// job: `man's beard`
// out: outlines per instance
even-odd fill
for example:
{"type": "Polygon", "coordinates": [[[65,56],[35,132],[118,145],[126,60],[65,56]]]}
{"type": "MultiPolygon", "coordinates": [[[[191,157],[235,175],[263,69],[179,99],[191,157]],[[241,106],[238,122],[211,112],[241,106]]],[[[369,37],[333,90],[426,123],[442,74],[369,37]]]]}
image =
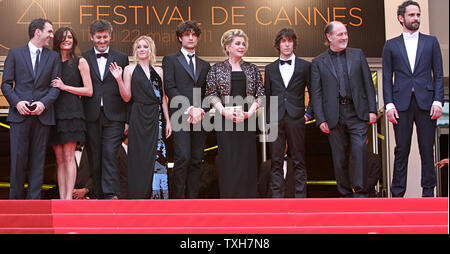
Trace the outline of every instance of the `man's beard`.
{"type": "Polygon", "coordinates": [[[420,26],[420,22],[416,21],[418,22],[410,23],[405,23],[405,27],[409,30],[412,31],[416,31],[418,30],[420,26]]]}

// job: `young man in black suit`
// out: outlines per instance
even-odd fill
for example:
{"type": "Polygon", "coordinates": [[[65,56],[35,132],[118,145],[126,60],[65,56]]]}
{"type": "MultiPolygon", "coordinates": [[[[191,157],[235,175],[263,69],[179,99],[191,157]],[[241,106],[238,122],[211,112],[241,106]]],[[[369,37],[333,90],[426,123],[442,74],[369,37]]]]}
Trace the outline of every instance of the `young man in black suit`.
{"type": "Polygon", "coordinates": [[[295,175],[295,198],[306,198],[306,181],[307,177],[306,173],[305,152],[305,122],[311,118],[312,111],[312,107],[308,107],[308,113],[305,113],[305,88],[310,86],[310,63],[302,59],[296,57],[294,53],[297,37],[293,29],[288,28],[284,28],[277,33],[275,40],[275,47],[280,55],[280,58],[265,67],[265,83],[266,95],[268,99],[267,108],[267,121],[278,121],[278,132],[276,140],[271,145],[271,189],[273,198],[284,198],[286,190],[283,168],[286,143],[289,147],[295,175]],[[278,110],[278,119],[270,119],[270,110],[278,110]],[[278,97],[278,104],[271,103],[271,97],[278,97]]]}
{"type": "Polygon", "coordinates": [[[422,197],[433,197],[436,184],[436,174],[434,168],[434,160],[433,149],[435,138],[436,120],[441,117],[444,98],[444,90],[442,56],[439,44],[436,37],[419,33],[420,21],[420,7],[418,3],[413,1],[406,1],[398,7],[397,15],[398,19],[403,28],[403,34],[386,42],[383,52],[383,94],[388,120],[394,124],[395,139],[396,141],[393,178],[391,191],[394,197],[403,197],[406,191],[408,159],[410,150],[413,122],[417,125],[418,142],[422,164],[422,174],[421,185],[423,189],[422,197]]]}
{"type": "Polygon", "coordinates": [[[316,122],[322,132],[328,134],[329,142],[331,147],[335,174],[338,190],[343,197],[368,197],[367,182],[368,173],[366,145],[367,133],[367,124],[375,124],[377,117],[377,110],[375,96],[375,91],[369,67],[363,52],[359,49],[347,48],[348,42],[348,35],[345,25],[337,21],[332,21],[325,28],[325,33],[329,49],[317,57],[313,59],[311,69],[311,94],[316,122]],[[352,155],[354,166],[353,179],[349,178],[349,159],[352,155]]]}
{"type": "Polygon", "coordinates": [[[58,54],[48,48],[49,42],[53,37],[53,29],[52,24],[49,20],[37,19],[31,22],[29,26],[29,34],[30,40],[27,45],[10,50],[5,62],[2,85],[2,91],[10,106],[7,121],[11,122],[10,136],[11,152],[10,199],[24,199],[24,190],[25,172],[29,163],[29,185],[27,193],[27,199],[40,199],[45,159],[46,147],[50,126],[55,124],[55,120],[53,104],[59,95],[60,90],[51,86],[51,81],[61,75],[61,66],[58,54]]]}
{"type": "Polygon", "coordinates": [[[111,39],[112,28],[111,24],[105,20],[94,20],[90,26],[90,38],[93,42],[94,48],[87,51],[82,54],[89,64],[93,88],[93,93],[92,97],[82,97],[87,126],[87,143],[86,145],[94,188],[93,193],[97,198],[116,199],[120,196],[120,173],[117,158],[117,152],[122,142],[127,115],[127,103],[122,100],[116,80],[109,71],[109,67],[111,63],[115,62],[123,68],[129,64],[128,55],[108,47],[111,39]]]}
{"type": "Polygon", "coordinates": [[[166,56],[163,59],[164,81],[165,91],[170,101],[170,109],[171,121],[173,129],[174,149],[173,188],[171,191],[171,198],[198,198],[199,186],[201,174],[201,169],[200,165],[203,157],[203,151],[207,133],[201,129],[201,121],[205,113],[205,108],[202,108],[202,101],[204,97],[206,85],[206,76],[210,68],[210,64],[198,57],[195,53],[195,48],[198,42],[201,30],[197,23],[192,21],[186,21],[177,27],[176,35],[181,45],[181,50],[175,54],[166,56]],[[182,101],[186,102],[178,104],[182,101]]]}

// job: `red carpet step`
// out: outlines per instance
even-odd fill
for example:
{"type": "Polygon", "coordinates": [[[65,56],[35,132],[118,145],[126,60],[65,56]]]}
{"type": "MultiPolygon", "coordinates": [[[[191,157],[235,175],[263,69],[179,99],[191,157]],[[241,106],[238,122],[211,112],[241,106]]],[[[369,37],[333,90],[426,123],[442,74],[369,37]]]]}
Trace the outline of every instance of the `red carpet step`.
{"type": "Polygon", "coordinates": [[[428,198],[382,199],[373,198],[371,199],[237,199],[217,200],[213,199],[181,200],[116,200],[112,201],[102,200],[70,201],[55,200],[29,201],[0,201],[0,233],[7,234],[23,233],[42,234],[65,234],[69,233],[90,234],[137,234],[211,234],[345,234],[366,234],[370,233],[387,234],[448,234],[448,198],[428,198]]]}

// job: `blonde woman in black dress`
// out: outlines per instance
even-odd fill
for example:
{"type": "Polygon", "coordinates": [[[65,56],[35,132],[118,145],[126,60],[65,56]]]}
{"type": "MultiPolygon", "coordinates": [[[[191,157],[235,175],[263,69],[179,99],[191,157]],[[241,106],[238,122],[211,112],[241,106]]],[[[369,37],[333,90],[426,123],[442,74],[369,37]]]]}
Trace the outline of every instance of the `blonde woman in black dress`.
{"type": "Polygon", "coordinates": [[[165,145],[165,139],[171,135],[172,131],[169,118],[167,101],[164,91],[162,78],[163,76],[163,70],[159,67],[154,67],[156,60],[155,45],[152,39],[147,36],[141,36],[135,42],[133,46],[133,54],[138,63],[126,66],[123,71],[117,64],[112,63],[110,67],[111,72],[118,82],[120,92],[124,101],[131,103],[131,108],[129,120],[128,139],[128,188],[127,192],[128,198],[137,199],[146,199],[151,197],[153,178],[153,171],[165,171],[167,164],[167,157],[165,145]]]}
{"type": "Polygon", "coordinates": [[[222,47],[229,59],[212,66],[207,76],[207,84],[206,95],[209,101],[220,114],[222,125],[222,130],[216,130],[218,146],[219,172],[219,181],[220,197],[225,198],[257,198],[257,173],[258,169],[256,147],[256,129],[252,129],[252,120],[256,128],[255,113],[262,102],[262,98],[265,94],[261,74],[256,66],[242,59],[248,48],[248,38],[244,31],[237,29],[231,29],[224,33],[221,40],[222,47]],[[243,98],[247,101],[231,103],[231,99],[243,98]],[[233,130],[226,129],[228,121],[228,126],[233,126],[233,130]]]}
{"type": "Polygon", "coordinates": [[[86,127],[83,107],[80,96],[92,96],[93,91],[88,62],[83,57],[79,57],[77,53],[77,39],[73,30],[68,27],[62,27],[55,32],[53,43],[53,49],[60,54],[62,65],[62,77],[52,80],[52,86],[61,89],[60,93],[55,105],[56,125],[52,127],[49,142],[52,146],[55,153],[58,168],[57,173],[60,199],[71,200],[76,179],[76,174],[75,149],[78,142],[85,142],[85,137],[86,127]]]}

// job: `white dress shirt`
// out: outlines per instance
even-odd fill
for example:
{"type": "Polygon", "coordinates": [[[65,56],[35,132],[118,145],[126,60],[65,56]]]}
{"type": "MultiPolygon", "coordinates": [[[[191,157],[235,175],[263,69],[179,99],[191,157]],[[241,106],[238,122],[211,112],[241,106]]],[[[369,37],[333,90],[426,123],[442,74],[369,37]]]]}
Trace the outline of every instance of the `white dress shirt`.
{"type": "MultiPolygon", "coordinates": [[[[96,58],[97,60],[101,80],[103,81],[103,77],[106,69],[107,58],[103,57],[99,57],[101,58],[96,58]]],[[[105,53],[109,53],[109,47],[103,52],[99,52],[95,47],[94,50],[96,55],[98,54],[105,53]]]]}
{"type": "MultiPolygon", "coordinates": [[[[190,55],[195,54],[195,50],[193,53],[189,52],[184,48],[182,46],[181,51],[185,58],[189,66],[190,58],[188,55],[190,55]]],[[[196,62],[195,57],[192,57],[192,59],[194,67],[194,72],[196,72],[196,62]]]]}
{"type": "Polygon", "coordinates": [[[280,62],[279,67],[279,68],[282,78],[284,82],[285,87],[287,87],[292,76],[294,72],[295,68],[295,54],[291,54],[293,55],[289,58],[287,59],[283,59],[280,55],[280,60],[291,60],[291,64],[286,63],[282,65],[281,64],[280,62]]]}
{"type": "MultiPolygon", "coordinates": [[[[97,58],[96,57],[99,70],[100,76],[100,78],[103,82],[103,78],[107,65],[106,67],[107,62],[107,58],[103,57],[97,58]]],[[[103,52],[99,52],[94,46],[94,51],[96,55],[98,54],[105,53],[109,53],[109,45],[108,48],[103,52]]],[[[103,106],[103,99],[101,96],[101,102],[100,106],[103,106]]]]}
{"type": "Polygon", "coordinates": [[[38,49],[40,50],[40,55],[42,52],[42,48],[37,48],[31,41],[29,41],[28,46],[30,51],[32,67],[33,67],[33,71],[34,71],[35,65],[37,54],[38,53],[36,53],[38,49]]]}
{"type": "Polygon", "coordinates": [[[412,34],[408,33],[403,33],[403,37],[410,65],[412,72],[413,73],[414,73],[414,69],[417,51],[419,35],[419,32],[417,31],[412,34]]]}
{"type": "MultiPolygon", "coordinates": [[[[184,48],[182,47],[180,51],[184,56],[189,66],[190,58],[188,55],[190,55],[195,54],[195,50],[193,53],[189,52],[184,48]]],[[[190,110],[195,106],[189,106],[184,112],[185,115],[189,114],[190,110]]],[[[192,59],[194,67],[194,72],[196,72],[196,62],[195,57],[192,57],[192,59]]]]}
{"type": "MultiPolygon", "coordinates": [[[[403,38],[405,45],[409,62],[411,69],[412,73],[414,73],[414,70],[417,52],[419,37],[419,31],[417,31],[413,33],[412,34],[403,32],[403,38]]],[[[386,106],[386,112],[392,109],[395,109],[395,105],[392,103],[388,103],[386,106]]],[[[438,101],[434,101],[432,105],[440,107],[442,110],[442,103],[438,101]]]]}

